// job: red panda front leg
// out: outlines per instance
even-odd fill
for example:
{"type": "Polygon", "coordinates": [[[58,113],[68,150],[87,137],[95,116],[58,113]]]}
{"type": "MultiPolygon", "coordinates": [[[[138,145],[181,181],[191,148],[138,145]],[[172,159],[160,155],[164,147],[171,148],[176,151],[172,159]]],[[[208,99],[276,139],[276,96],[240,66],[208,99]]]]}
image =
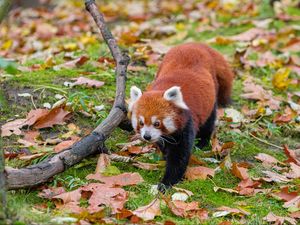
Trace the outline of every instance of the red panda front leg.
{"type": "MultiPolygon", "coordinates": [[[[170,139],[170,143],[165,141],[163,150],[166,154],[166,170],[163,178],[161,182],[158,186],[158,190],[164,193],[166,189],[170,188],[175,184],[181,181],[186,171],[189,162],[195,137],[195,134],[193,126],[192,118],[190,117],[187,122],[185,126],[181,131],[177,131],[175,134],[171,135],[173,139],[170,139]],[[176,144],[170,144],[174,142],[174,138],[176,140],[176,144]]],[[[164,137],[167,138],[169,137],[164,137]]]]}

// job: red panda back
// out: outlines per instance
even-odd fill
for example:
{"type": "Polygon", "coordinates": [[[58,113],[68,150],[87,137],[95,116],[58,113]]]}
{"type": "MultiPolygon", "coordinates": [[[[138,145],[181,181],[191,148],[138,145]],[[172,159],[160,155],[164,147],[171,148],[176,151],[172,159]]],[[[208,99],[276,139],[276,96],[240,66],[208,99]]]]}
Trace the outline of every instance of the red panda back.
{"type": "MultiPolygon", "coordinates": [[[[180,86],[183,96],[185,102],[191,111],[196,130],[205,122],[211,113],[217,100],[217,95],[219,92],[219,96],[223,97],[225,102],[230,95],[233,76],[224,58],[217,52],[204,44],[192,43],[187,43],[173,48],[166,54],[160,67],[155,80],[148,89],[149,91],[154,90],[164,91],[173,86],[180,86]],[[226,68],[229,72],[223,78],[223,72],[226,68]],[[226,84],[224,89],[224,83],[226,84]]],[[[218,100],[223,101],[218,96],[218,100]]]]}

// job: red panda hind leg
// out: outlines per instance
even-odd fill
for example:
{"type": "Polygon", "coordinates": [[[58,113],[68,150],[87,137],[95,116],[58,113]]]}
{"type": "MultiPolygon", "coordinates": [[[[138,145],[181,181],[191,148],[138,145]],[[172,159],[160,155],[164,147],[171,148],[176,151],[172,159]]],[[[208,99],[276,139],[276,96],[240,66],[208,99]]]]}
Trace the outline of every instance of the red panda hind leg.
{"type": "Polygon", "coordinates": [[[222,67],[222,69],[218,68],[217,71],[218,92],[218,105],[224,107],[230,104],[231,104],[231,99],[232,85],[234,77],[234,75],[230,68],[225,61],[224,64],[222,67]]]}
{"type": "Polygon", "coordinates": [[[197,147],[201,149],[208,145],[212,134],[214,130],[215,126],[215,123],[217,115],[217,104],[215,104],[213,109],[209,117],[206,121],[202,126],[200,126],[199,130],[196,136],[197,139],[199,139],[196,145],[197,147]]]}

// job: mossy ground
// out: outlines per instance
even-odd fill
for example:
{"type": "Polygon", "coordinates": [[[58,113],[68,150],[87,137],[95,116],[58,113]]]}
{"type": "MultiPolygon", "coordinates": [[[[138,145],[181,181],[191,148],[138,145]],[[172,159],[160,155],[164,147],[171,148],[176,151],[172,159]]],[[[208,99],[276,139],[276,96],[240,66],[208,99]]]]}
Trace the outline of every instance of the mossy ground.
{"type": "MultiPolygon", "coordinates": [[[[3,88],[0,92],[1,123],[10,118],[15,118],[17,114],[22,119],[33,107],[31,100],[27,99],[20,103],[13,99],[12,94],[26,92],[34,93],[34,102],[39,108],[44,102],[55,103],[54,94],[64,94],[68,99],[73,98],[75,102],[80,102],[81,98],[87,99],[88,102],[92,101],[96,105],[105,104],[105,112],[93,119],[85,117],[75,111],[72,122],[91,131],[107,114],[114,98],[115,88],[115,78],[113,69],[104,71],[92,65],[92,61],[102,56],[109,56],[109,52],[104,43],[90,45],[85,51],[77,51],[77,55],[86,54],[90,57],[89,62],[80,68],[57,70],[50,69],[31,72],[24,72],[13,76],[2,84],[3,88]],[[79,87],[70,88],[63,86],[63,82],[76,77],[83,72],[93,72],[87,77],[104,81],[105,85],[99,89],[90,89],[79,87]]],[[[287,211],[282,208],[282,202],[269,197],[265,194],[258,194],[252,197],[246,197],[224,192],[214,192],[213,187],[217,186],[229,188],[234,188],[240,181],[230,173],[225,171],[219,171],[214,178],[205,180],[185,181],[177,186],[188,189],[194,193],[190,200],[199,201],[203,208],[212,209],[222,206],[242,208],[252,213],[245,218],[246,224],[263,224],[262,218],[271,211],[276,214],[282,216],[287,215],[287,211]]],[[[268,142],[281,146],[286,143],[293,147],[300,142],[300,138],[288,134],[293,129],[285,125],[280,127],[273,124],[268,117],[264,117],[255,124],[249,124],[241,128],[241,134],[229,129],[229,123],[218,128],[218,136],[221,141],[234,141],[235,145],[231,153],[232,161],[246,161],[252,164],[250,174],[255,177],[261,175],[260,164],[255,161],[254,156],[259,153],[266,153],[272,155],[281,160],[285,159],[283,151],[264,144],[248,136],[250,131],[260,126],[266,127],[266,123],[270,125],[268,142]]],[[[63,215],[52,203],[37,196],[39,190],[35,189],[8,191],[8,205],[11,215],[17,219],[20,224],[51,224],[51,220],[54,216],[63,215]],[[47,209],[40,211],[34,207],[39,204],[45,204],[47,209]]],[[[135,168],[125,163],[112,163],[123,172],[135,171],[140,173],[146,182],[139,185],[125,188],[127,190],[135,193],[126,204],[128,209],[135,209],[152,201],[153,197],[149,192],[150,186],[157,183],[162,175],[163,169],[156,171],[147,171],[135,168]]],[[[62,184],[66,189],[71,190],[87,182],[85,176],[93,172],[96,166],[96,156],[92,156],[77,165],[54,177],[47,185],[54,186],[58,183],[62,184]]],[[[251,25],[243,25],[222,27],[213,31],[195,32],[193,24],[185,24],[188,29],[186,38],[174,42],[180,43],[186,40],[205,41],[217,36],[226,36],[238,34],[249,29],[251,25]]],[[[156,69],[155,67],[150,67],[144,72],[128,72],[127,86],[136,85],[143,88],[153,79],[156,69]]],[[[242,78],[238,76],[234,84],[233,99],[233,107],[240,110],[243,105],[247,104],[251,106],[252,103],[240,98],[242,91],[242,78]]],[[[117,151],[116,143],[127,142],[131,134],[116,128],[107,143],[111,151],[117,151]]],[[[180,224],[199,224],[198,220],[188,220],[173,216],[168,207],[162,207],[162,215],[157,217],[156,221],[170,220],[180,224]]],[[[214,44],[211,46],[232,59],[236,48],[235,44],[225,45],[214,44]]],[[[262,71],[254,68],[250,73],[255,77],[265,77],[262,83],[269,88],[270,71],[262,71]]],[[[2,139],[3,150],[11,150],[20,147],[14,143],[15,138],[2,139]]],[[[261,12],[256,18],[266,18],[272,16],[272,11],[268,4],[263,3],[261,12]]],[[[211,218],[203,224],[219,224],[224,218],[211,218]]],[[[16,160],[7,161],[8,166],[23,166],[16,160]]],[[[225,220],[231,220],[233,224],[240,224],[239,217],[230,217],[225,220]]],[[[37,60],[28,60],[25,65],[31,65],[44,62],[37,60]]],[[[274,27],[278,28],[287,25],[281,21],[277,23],[274,20],[274,27]]],[[[205,153],[195,150],[195,154],[200,157],[205,153]]],[[[270,188],[279,188],[276,184],[266,186],[270,188]]],[[[54,60],[62,61],[62,57],[58,55],[54,60]]],[[[65,128],[56,127],[52,129],[61,131],[65,128]]],[[[153,161],[158,160],[158,156],[153,155],[153,161]]],[[[289,9],[291,14],[295,13],[295,9],[289,9]]],[[[218,18],[224,21],[229,19],[225,17],[218,18]]],[[[78,108],[83,106],[78,103],[78,108]]],[[[207,166],[216,167],[213,164],[207,166]]]]}

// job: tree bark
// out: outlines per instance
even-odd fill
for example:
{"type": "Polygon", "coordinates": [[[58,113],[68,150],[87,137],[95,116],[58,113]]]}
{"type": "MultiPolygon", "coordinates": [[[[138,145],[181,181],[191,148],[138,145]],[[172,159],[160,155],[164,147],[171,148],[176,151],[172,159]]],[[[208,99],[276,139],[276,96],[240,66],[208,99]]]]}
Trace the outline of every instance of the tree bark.
{"type": "Polygon", "coordinates": [[[116,68],[115,72],[116,76],[116,94],[113,106],[107,118],[97,127],[96,127],[92,133],[76,143],[71,147],[38,164],[19,169],[7,168],[5,169],[7,182],[7,189],[14,189],[30,187],[40,184],[47,181],[56,174],[60,173],[79,162],[86,157],[93,154],[105,151],[105,141],[116,127],[123,121],[126,116],[125,95],[125,88],[127,67],[129,62],[129,56],[121,52],[116,41],[112,35],[105,22],[102,14],[98,10],[97,6],[93,0],[85,0],[86,9],[94,19],[101,33],[103,38],[108,46],[113,57],[116,63],[116,68]]]}
{"type": "Polygon", "coordinates": [[[2,20],[6,15],[8,11],[11,4],[11,0],[0,0],[0,23],[2,20]]]}
{"type": "Polygon", "coordinates": [[[3,153],[1,139],[0,142],[0,225],[2,220],[5,220],[6,216],[6,196],[5,179],[4,168],[5,170],[4,163],[5,163],[4,159],[4,155],[3,153]]]}

